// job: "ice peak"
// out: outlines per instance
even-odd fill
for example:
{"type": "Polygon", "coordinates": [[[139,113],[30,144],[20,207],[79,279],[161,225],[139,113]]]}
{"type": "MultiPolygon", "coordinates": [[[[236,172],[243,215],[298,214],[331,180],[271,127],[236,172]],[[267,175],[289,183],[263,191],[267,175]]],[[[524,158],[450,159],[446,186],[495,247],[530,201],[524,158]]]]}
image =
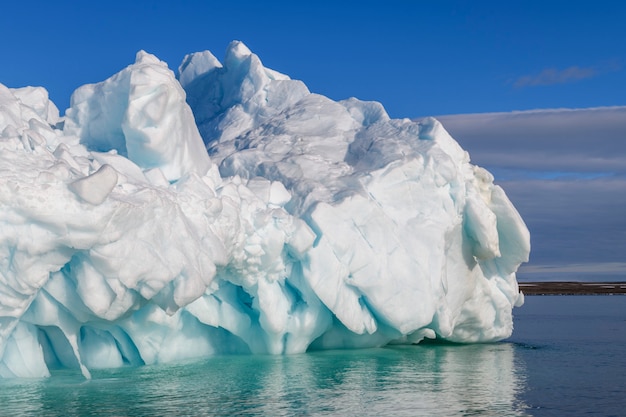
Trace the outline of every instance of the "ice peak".
{"type": "Polygon", "coordinates": [[[225,58],[224,60],[226,67],[235,67],[248,58],[253,54],[251,51],[243,42],[235,40],[231,42],[227,48],[225,58]]]}
{"type": "Polygon", "coordinates": [[[218,68],[222,68],[222,65],[216,57],[209,51],[204,51],[186,55],[178,69],[178,79],[182,86],[185,87],[199,77],[209,73],[218,68]]]}
{"type": "Polygon", "coordinates": [[[206,144],[213,142],[216,138],[231,139],[258,126],[264,120],[282,111],[310,93],[302,82],[294,80],[280,73],[264,67],[259,57],[240,41],[233,41],[226,50],[223,68],[211,53],[204,53],[185,57],[181,66],[179,78],[187,94],[187,100],[194,112],[199,129],[206,144]]]}
{"type": "Polygon", "coordinates": [[[194,121],[192,112],[185,100],[185,92],[165,63],[153,55],[141,50],[137,54],[135,63],[127,67],[103,82],[86,85],[77,89],[72,98],[71,108],[67,112],[65,133],[75,135],[91,151],[106,152],[114,150],[143,169],[160,169],[169,181],[174,181],[191,172],[202,174],[206,173],[211,164],[194,121]]]}
{"type": "Polygon", "coordinates": [[[144,50],[141,50],[137,52],[135,60],[135,64],[154,65],[163,65],[165,64],[154,55],[149,53],[144,50]]]}

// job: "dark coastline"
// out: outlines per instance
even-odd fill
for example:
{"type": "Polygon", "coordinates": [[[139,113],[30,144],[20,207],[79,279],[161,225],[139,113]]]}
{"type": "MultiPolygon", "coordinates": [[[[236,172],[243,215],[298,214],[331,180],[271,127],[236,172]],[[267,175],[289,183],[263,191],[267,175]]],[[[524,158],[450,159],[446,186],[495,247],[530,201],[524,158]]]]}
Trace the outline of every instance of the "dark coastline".
{"type": "Polygon", "coordinates": [[[519,282],[519,289],[526,295],[615,295],[626,294],[626,282],[585,282],[563,281],[556,281],[552,282],[519,282]]]}

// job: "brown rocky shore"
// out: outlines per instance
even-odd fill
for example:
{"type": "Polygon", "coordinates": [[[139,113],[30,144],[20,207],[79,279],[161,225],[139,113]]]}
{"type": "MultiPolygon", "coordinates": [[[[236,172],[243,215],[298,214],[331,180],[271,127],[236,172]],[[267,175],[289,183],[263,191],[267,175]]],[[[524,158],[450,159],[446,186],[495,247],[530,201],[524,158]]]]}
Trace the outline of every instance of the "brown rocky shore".
{"type": "Polygon", "coordinates": [[[563,281],[556,281],[552,282],[519,282],[519,289],[526,295],[609,295],[626,294],[626,282],[585,282],[563,281]]]}

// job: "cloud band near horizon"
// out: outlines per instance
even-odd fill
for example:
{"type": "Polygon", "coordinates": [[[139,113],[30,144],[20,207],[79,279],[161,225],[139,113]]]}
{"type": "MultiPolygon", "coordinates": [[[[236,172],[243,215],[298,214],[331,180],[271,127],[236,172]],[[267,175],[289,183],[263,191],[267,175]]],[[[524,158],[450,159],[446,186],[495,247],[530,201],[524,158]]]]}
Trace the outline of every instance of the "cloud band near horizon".
{"type": "Polygon", "coordinates": [[[473,163],[486,168],[495,175],[496,182],[502,186],[526,222],[531,233],[531,261],[520,268],[518,276],[521,280],[626,280],[626,106],[573,110],[563,109],[504,113],[453,115],[438,117],[450,134],[469,152],[473,163]]]}

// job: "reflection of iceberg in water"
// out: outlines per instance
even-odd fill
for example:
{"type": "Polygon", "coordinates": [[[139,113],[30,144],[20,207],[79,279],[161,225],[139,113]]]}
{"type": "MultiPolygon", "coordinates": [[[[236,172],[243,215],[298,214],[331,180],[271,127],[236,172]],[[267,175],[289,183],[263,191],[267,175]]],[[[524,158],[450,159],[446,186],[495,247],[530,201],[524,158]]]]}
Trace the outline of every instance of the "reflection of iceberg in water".
{"type": "Polygon", "coordinates": [[[213,357],[201,363],[151,366],[94,372],[94,378],[85,384],[75,372],[75,379],[60,378],[44,381],[0,382],[0,403],[8,405],[8,412],[28,410],[34,415],[64,416],[85,415],[98,410],[105,410],[112,415],[243,415],[418,415],[439,416],[462,415],[525,415],[525,406],[519,398],[525,388],[524,368],[515,357],[515,344],[500,343],[483,345],[424,345],[350,351],[327,351],[298,355],[276,356],[237,356],[213,357]]]}
{"type": "Polygon", "coordinates": [[[306,412],[313,414],[328,412],[339,415],[452,415],[524,415],[524,405],[518,398],[524,387],[524,378],[519,368],[515,368],[514,346],[510,344],[492,344],[467,346],[449,345],[429,345],[378,350],[319,353],[276,360],[261,385],[260,397],[273,400],[265,403],[262,414],[275,415],[281,410],[290,410],[287,414],[302,413],[303,404],[306,412]]]}
{"type": "Polygon", "coordinates": [[[435,374],[445,376],[441,382],[442,392],[446,392],[450,406],[456,405],[459,413],[474,415],[504,415],[510,413],[522,416],[525,406],[519,398],[519,394],[524,390],[525,380],[523,368],[515,357],[514,344],[496,344],[494,345],[466,346],[450,346],[442,348],[443,352],[439,354],[437,348],[433,354],[440,357],[427,362],[434,364],[439,364],[439,369],[434,370],[435,374]]]}

